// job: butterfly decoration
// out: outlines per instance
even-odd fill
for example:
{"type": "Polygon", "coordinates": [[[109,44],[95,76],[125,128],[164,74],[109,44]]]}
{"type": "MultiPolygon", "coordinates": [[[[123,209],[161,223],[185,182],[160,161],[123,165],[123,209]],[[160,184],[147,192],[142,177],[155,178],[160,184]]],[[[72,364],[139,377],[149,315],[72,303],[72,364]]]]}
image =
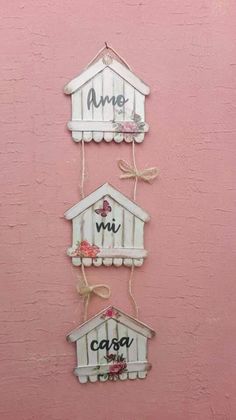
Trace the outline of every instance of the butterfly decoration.
{"type": "Polygon", "coordinates": [[[107,216],[109,212],[111,212],[112,209],[108,201],[107,200],[103,200],[103,208],[95,209],[96,214],[98,214],[102,216],[102,217],[106,217],[107,216]]]}

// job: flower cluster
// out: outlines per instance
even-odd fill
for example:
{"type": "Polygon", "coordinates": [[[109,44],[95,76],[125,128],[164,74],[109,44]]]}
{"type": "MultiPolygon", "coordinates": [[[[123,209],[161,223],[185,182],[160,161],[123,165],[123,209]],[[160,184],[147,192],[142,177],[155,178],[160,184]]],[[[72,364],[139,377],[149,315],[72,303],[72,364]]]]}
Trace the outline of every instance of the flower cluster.
{"type": "Polygon", "coordinates": [[[137,133],[142,132],[144,131],[145,123],[141,120],[141,116],[140,115],[133,112],[132,113],[131,117],[132,121],[116,122],[114,122],[114,126],[115,126],[117,132],[128,133],[137,133]]]}
{"type": "Polygon", "coordinates": [[[78,243],[76,248],[71,254],[72,257],[89,257],[93,258],[97,256],[97,255],[100,251],[100,249],[99,247],[95,245],[91,245],[88,241],[84,240],[79,243],[78,243]]]}
{"type": "Polygon", "coordinates": [[[113,317],[118,318],[120,316],[119,312],[114,309],[113,307],[109,307],[102,315],[102,318],[111,318],[113,317]]]}
{"type": "MultiPolygon", "coordinates": [[[[108,363],[109,369],[107,373],[102,373],[97,376],[101,376],[105,379],[113,380],[117,380],[121,374],[127,372],[127,365],[126,360],[123,356],[123,354],[119,355],[113,354],[108,354],[108,355],[104,357],[108,363]]],[[[98,370],[103,367],[102,366],[102,365],[97,367],[98,370]]]]}

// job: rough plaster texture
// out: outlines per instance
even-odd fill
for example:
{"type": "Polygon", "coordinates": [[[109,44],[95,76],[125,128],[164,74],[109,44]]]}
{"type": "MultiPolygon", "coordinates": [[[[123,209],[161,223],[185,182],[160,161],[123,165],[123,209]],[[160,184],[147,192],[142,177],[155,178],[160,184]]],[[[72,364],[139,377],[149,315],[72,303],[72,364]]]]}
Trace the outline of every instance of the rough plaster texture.
{"type": "MultiPolygon", "coordinates": [[[[118,420],[232,420],[236,419],[235,308],[236,289],[235,282],[235,230],[235,178],[236,126],[235,120],[236,94],[235,2],[225,0],[173,0],[37,1],[12,0],[1,2],[0,32],[1,52],[0,80],[1,160],[1,237],[0,420],[7,420],[89,420],[93,419],[118,420]],[[147,120],[152,127],[143,144],[137,148],[137,159],[140,166],[157,164],[161,169],[160,179],[153,186],[139,185],[137,200],[153,217],[146,229],[146,245],[151,254],[142,268],[136,270],[134,290],[141,312],[141,319],[157,330],[157,337],[148,347],[153,368],[146,381],[80,385],[72,373],[75,363],[75,349],[65,341],[65,334],[79,324],[81,317],[81,306],[74,287],[77,273],[64,253],[70,243],[71,227],[63,218],[63,212],[77,201],[80,163],[78,146],[72,142],[66,123],[70,116],[70,98],[63,95],[63,85],[79,72],[107,40],[129,61],[138,75],[151,85],[152,91],[147,103],[147,120]]],[[[119,180],[116,158],[131,158],[130,145],[96,144],[86,146],[87,170],[86,191],[89,192],[107,180],[127,194],[131,194],[131,182],[119,180]]],[[[90,282],[108,282],[113,292],[112,302],[128,312],[132,310],[127,294],[128,268],[89,269],[90,282]]],[[[91,316],[108,303],[95,298],[89,310],[91,316]]]]}

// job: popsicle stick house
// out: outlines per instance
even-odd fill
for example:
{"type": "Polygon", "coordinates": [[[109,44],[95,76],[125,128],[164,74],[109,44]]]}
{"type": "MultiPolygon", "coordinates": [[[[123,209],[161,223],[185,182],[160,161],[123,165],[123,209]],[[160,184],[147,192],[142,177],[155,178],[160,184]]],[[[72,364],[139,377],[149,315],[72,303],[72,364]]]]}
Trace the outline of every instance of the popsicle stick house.
{"type": "Polygon", "coordinates": [[[111,56],[107,54],[92,64],[78,76],[72,80],[65,86],[64,91],[67,94],[71,94],[72,104],[72,119],[68,123],[68,127],[72,132],[72,138],[77,142],[84,141],[89,142],[92,140],[99,142],[103,139],[108,142],[113,140],[118,143],[124,141],[129,142],[135,140],[138,144],[144,140],[144,133],[148,131],[148,125],[145,121],[145,96],[149,94],[150,88],[124,65],[111,56]]]}
{"type": "Polygon", "coordinates": [[[146,325],[134,318],[114,307],[110,306],[96,315],[74,330],[67,336],[67,341],[76,343],[77,365],[74,372],[81,383],[91,382],[120,379],[122,380],[127,379],[145,378],[151,366],[147,359],[147,341],[155,335],[155,332],[146,325]]]}
{"type": "Polygon", "coordinates": [[[103,264],[108,266],[113,264],[118,267],[123,264],[127,266],[141,266],[145,257],[147,256],[147,252],[144,248],[144,223],[150,219],[149,215],[135,203],[122,194],[108,183],[106,183],[79,202],[65,213],[65,218],[72,221],[73,226],[72,233],[72,245],[67,252],[72,259],[73,265],[80,266],[82,262],[86,267],[92,265],[99,266],[103,264]]]}

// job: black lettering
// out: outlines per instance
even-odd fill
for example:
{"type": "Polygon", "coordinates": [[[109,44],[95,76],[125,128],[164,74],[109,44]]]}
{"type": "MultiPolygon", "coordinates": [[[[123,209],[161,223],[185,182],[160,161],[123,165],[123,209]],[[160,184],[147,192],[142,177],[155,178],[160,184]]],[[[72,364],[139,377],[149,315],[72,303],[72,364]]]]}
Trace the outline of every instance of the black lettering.
{"type": "Polygon", "coordinates": [[[124,346],[128,348],[130,347],[134,339],[132,338],[130,341],[129,337],[122,337],[120,340],[120,344],[119,342],[120,346],[124,347],[122,346],[124,346]]]}
{"type": "Polygon", "coordinates": [[[90,345],[91,350],[96,351],[99,349],[99,345],[96,349],[95,346],[94,348],[95,344],[98,344],[98,341],[97,340],[93,340],[90,345]]]}
{"type": "Polygon", "coordinates": [[[103,227],[104,230],[110,227],[110,223],[104,224],[104,222],[99,223],[101,224],[97,223],[96,222],[96,226],[98,233],[100,232],[103,227]]]}
{"type": "Polygon", "coordinates": [[[110,345],[109,350],[113,345],[113,349],[115,350],[119,350],[120,347],[118,339],[114,338],[113,338],[111,343],[111,347],[110,345]]]}
{"type": "Polygon", "coordinates": [[[99,345],[99,349],[104,349],[109,350],[109,340],[102,340],[99,345]]]}
{"type": "MultiPolygon", "coordinates": [[[[112,224],[109,222],[105,224],[104,222],[98,223],[96,221],[96,228],[98,233],[102,230],[100,229],[106,230],[106,229],[110,232],[112,231],[113,233],[117,233],[119,230],[121,226],[121,224],[118,225],[116,229],[116,226],[114,222],[112,224]]],[[[115,219],[111,219],[114,220],[115,222],[115,219]]]]}
{"type": "Polygon", "coordinates": [[[125,347],[129,348],[133,342],[134,341],[133,337],[131,340],[129,337],[122,337],[120,339],[116,338],[113,338],[111,341],[107,339],[104,339],[99,342],[99,344],[97,340],[93,340],[90,345],[91,350],[96,351],[97,351],[100,349],[106,349],[106,351],[108,351],[113,347],[114,350],[116,351],[120,349],[120,347],[125,347]]]}
{"type": "Polygon", "coordinates": [[[116,223],[112,223],[111,230],[115,233],[117,233],[119,230],[121,226],[121,225],[120,223],[116,229],[115,224],[116,223]]]}

